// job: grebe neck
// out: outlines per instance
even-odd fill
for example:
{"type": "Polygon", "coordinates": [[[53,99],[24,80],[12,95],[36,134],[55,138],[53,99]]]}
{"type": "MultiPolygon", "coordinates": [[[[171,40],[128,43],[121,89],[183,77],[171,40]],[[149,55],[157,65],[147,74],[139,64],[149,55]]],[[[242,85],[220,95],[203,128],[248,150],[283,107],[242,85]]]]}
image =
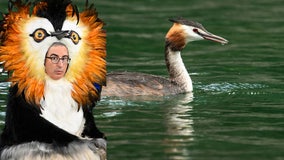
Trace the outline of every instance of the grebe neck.
{"type": "Polygon", "coordinates": [[[191,92],[193,89],[192,85],[192,81],[186,68],[183,62],[181,55],[181,51],[179,50],[172,50],[171,47],[167,46],[166,45],[165,52],[165,58],[166,64],[169,74],[171,82],[177,84],[180,88],[182,90],[185,92],[191,92]]]}

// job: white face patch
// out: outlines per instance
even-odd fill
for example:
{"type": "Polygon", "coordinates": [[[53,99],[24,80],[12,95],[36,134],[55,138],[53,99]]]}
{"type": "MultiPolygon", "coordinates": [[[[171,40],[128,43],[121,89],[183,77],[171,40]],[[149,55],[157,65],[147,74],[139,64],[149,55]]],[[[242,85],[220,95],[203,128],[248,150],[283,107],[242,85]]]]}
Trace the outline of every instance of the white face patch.
{"type": "Polygon", "coordinates": [[[205,39],[193,31],[195,29],[201,30],[195,27],[184,25],[182,25],[182,27],[184,30],[186,36],[186,40],[187,44],[189,42],[200,40],[201,40],[205,39]]]}
{"type": "Polygon", "coordinates": [[[80,50],[82,46],[82,42],[84,38],[82,33],[84,32],[83,28],[81,28],[78,24],[77,26],[77,21],[65,20],[62,27],[62,31],[72,31],[76,32],[81,39],[80,39],[78,44],[74,44],[70,38],[63,38],[62,41],[64,41],[64,42],[69,49],[69,55],[71,59],[76,58],[80,55],[77,54],[80,53],[80,50]]]}
{"type": "Polygon", "coordinates": [[[56,37],[53,37],[49,36],[45,38],[40,42],[36,42],[33,37],[32,34],[38,29],[44,30],[48,34],[55,31],[51,23],[45,18],[35,17],[31,17],[25,24],[22,34],[20,35],[23,40],[22,42],[21,40],[22,46],[22,52],[23,52],[27,67],[30,68],[31,76],[35,77],[39,77],[40,80],[45,75],[44,70],[44,63],[45,55],[49,47],[53,42],[57,41],[56,37]]]}
{"type": "Polygon", "coordinates": [[[82,106],[78,111],[78,105],[74,100],[71,95],[72,89],[72,84],[63,78],[64,79],[57,80],[53,80],[49,78],[46,78],[44,95],[44,99],[41,100],[42,112],[41,116],[50,122],[62,129],[74,135],[80,136],[83,130],[84,125],[85,121],[83,115],[82,106]]]}
{"type": "MultiPolygon", "coordinates": [[[[65,37],[58,40],[55,35],[51,35],[55,33],[54,27],[48,19],[40,17],[31,17],[24,25],[24,29],[21,35],[20,35],[22,39],[26,39],[20,43],[22,43],[24,56],[28,67],[31,71],[31,76],[36,77],[40,79],[45,76],[44,67],[44,62],[46,53],[49,47],[55,42],[60,42],[64,43],[67,47],[69,51],[69,56],[71,59],[69,70],[73,70],[72,65],[75,64],[84,64],[84,59],[86,55],[80,55],[82,48],[87,49],[83,45],[82,40],[83,42],[84,37],[83,33],[86,32],[86,27],[77,25],[77,21],[73,20],[65,20],[62,27],[61,31],[73,33],[70,37],[65,37]],[[75,36],[76,43],[73,41],[75,36]],[[76,59],[76,61],[72,61],[72,59],[76,59]]],[[[81,66],[83,69],[82,65],[81,66]]]]}

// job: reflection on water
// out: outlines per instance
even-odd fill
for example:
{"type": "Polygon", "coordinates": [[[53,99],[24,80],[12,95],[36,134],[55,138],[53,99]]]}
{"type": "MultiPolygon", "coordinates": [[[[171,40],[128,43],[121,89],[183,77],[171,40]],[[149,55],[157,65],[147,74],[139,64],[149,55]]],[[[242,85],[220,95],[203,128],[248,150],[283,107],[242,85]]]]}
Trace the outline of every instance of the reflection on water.
{"type": "MultiPolygon", "coordinates": [[[[0,129],[3,128],[5,116],[6,115],[5,113],[6,101],[8,93],[8,89],[10,85],[10,83],[4,82],[0,82],[0,129]]],[[[1,130],[0,132],[1,134],[1,130]]]]}
{"type": "Polygon", "coordinates": [[[190,150],[188,150],[185,144],[189,144],[194,140],[193,135],[194,134],[193,123],[194,123],[191,115],[193,108],[189,103],[193,101],[193,95],[194,94],[190,93],[188,94],[180,95],[176,97],[175,104],[172,104],[172,106],[167,107],[167,111],[165,116],[165,120],[167,125],[166,131],[168,135],[172,135],[166,139],[165,140],[163,145],[167,146],[166,147],[165,152],[166,155],[169,155],[169,158],[175,160],[187,160],[190,154],[190,150]]]}
{"type": "Polygon", "coordinates": [[[193,100],[193,93],[185,94],[170,96],[149,99],[149,97],[145,96],[136,97],[135,100],[124,97],[123,98],[103,97],[102,101],[98,104],[97,109],[100,112],[99,115],[105,115],[104,119],[112,124],[103,125],[106,123],[103,120],[97,123],[102,122],[103,130],[116,131],[107,133],[111,140],[109,142],[109,150],[114,156],[110,155],[110,158],[116,158],[123,157],[126,159],[152,159],[153,156],[161,158],[157,159],[187,159],[190,153],[187,147],[194,140],[193,136],[194,132],[193,125],[193,120],[191,114],[193,110],[191,103],[193,100]],[[119,135],[127,135],[126,139],[120,136],[116,138],[113,138],[119,135]]]}
{"type": "Polygon", "coordinates": [[[173,106],[167,108],[168,110],[165,117],[167,121],[166,121],[168,129],[167,128],[167,132],[171,135],[190,136],[192,135],[193,131],[193,126],[192,128],[193,121],[190,114],[192,112],[193,108],[190,104],[190,101],[191,103],[193,99],[193,95],[192,93],[188,93],[188,94],[178,96],[178,99],[175,100],[176,104],[173,106]]]}

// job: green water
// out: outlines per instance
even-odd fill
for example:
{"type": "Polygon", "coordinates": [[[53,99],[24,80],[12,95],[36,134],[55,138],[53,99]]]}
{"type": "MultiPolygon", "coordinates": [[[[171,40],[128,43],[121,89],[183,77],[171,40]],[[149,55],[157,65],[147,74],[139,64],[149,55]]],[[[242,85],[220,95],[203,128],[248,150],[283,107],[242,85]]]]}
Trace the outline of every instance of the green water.
{"type": "MultiPolygon", "coordinates": [[[[154,159],[185,160],[284,160],[284,98],[283,94],[284,86],[284,44],[284,3],[280,0],[225,0],[202,0],[162,0],[141,0],[137,1],[129,0],[96,0],[95,4],[100,16],[106,23],[108,46],[108,71],[135,71],[167,76],[167,72],[164,63],[164,36],[172,24],[166,20],[171,17],[181,16],[188,19],[199,21],[208,31],[228,39],[231,43],[223,46],[212,42],[202,41],[190,43],[182,53],[183,58],[192,78],[194,87],[193,95],[182,95],[163,97],[135,97],[131,99],[115,98],[103,98],[98,104],[94,112],[99,128],[108,135],[108,159],[147,160],[154,159]]],[[[4,113],[6,101],[7,83],[0,83],[1,108],[0,117],[1,128],[3,125],[4,113]]]]}

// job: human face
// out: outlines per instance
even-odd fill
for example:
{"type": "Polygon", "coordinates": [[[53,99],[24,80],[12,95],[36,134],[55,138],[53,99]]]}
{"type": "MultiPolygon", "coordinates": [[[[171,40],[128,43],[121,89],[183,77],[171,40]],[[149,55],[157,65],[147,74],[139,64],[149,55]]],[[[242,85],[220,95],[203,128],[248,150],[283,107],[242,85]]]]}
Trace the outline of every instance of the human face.
{"type": "MultiPolygon", "coordinates": [[[[68,65],[68,63],[64,63],[63,60],[60,59],[58,63],[52,63],[52,60],[48,58],[46,58],[45,61],[45,71],[47,75],[51,78],[55,80],[61,79],[65,75],[68,65]]],[[[54,46],[50,47],[46,55],[46,57],[58,56],[60,58],[67,56],[68,56],[68,51],[66,47],[65,46],[57,45],[58,46],[54,46]]]]}

